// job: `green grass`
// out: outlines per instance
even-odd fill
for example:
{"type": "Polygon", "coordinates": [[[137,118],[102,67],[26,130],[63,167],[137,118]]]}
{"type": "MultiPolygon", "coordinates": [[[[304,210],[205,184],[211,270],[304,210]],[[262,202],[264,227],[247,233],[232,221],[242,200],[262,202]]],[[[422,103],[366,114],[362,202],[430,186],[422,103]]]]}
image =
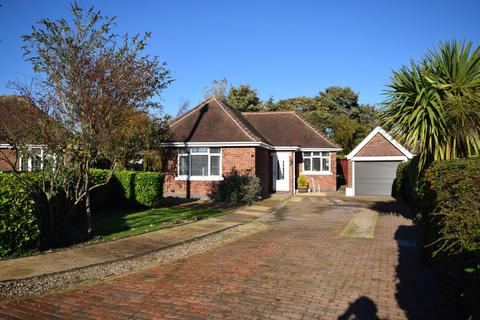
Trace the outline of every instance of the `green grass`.
{"type": "Polygon", "coordinates": [[[225,211],[213,209],[193,207],[166,207],[160,208],[133,210],[119,209],[111,211],[98,212],[94,217],[93,223],[96,236],[93,242],[106,241],[128,237],[177,225],[189,221],[199,220],[222,215],[225,211]]]}

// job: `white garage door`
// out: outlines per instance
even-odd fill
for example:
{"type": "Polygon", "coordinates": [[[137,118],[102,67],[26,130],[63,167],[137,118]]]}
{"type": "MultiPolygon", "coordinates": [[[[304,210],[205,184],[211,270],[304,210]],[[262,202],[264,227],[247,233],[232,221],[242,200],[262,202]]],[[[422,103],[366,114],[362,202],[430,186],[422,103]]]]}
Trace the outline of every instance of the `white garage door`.
{"type": "Polygon", "coordinates": [[[356,161],[354,171],[355,195],[391,195],[394,180],[396,176],[396,171],[398,164],[402,161],[356,161]]]}

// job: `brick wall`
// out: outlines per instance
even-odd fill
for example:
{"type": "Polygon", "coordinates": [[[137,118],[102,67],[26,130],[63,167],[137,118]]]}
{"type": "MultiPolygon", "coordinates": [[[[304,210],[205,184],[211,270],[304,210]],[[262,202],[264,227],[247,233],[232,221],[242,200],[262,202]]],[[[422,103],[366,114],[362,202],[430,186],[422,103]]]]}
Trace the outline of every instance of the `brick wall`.
{"type": "Polygon", "coordinates": [[[12,162],[16,161],[15,160],[16,155],[14,151],[10,149],[0,149],[0,172],[7,172],[12,171],[12,167],[10,163],[4,159],[7,159],[12,162]]]}
{"type": "Polygon", "coordinates": [[[353,173],[352,170],[352,161],[350,160],[348,160],[348,169],[349,175],[348,173],[347,187],[351,188],[352,186],[352,178],[353,180],[352,173],[353,173]]]}
{"type": "MultiPolygon", "coordinates": [[[[177,149],[169,148],[164,155],[164,170],[166,174],[164,186],[164,196],[195,197],[206,197],[211,195],[215,187],[218,182],[212,181],[176,181],[175,178],[177,175],[177,149]]],[[[242,175],[256,176],[256,158],[257,152],[255,147],[240,147],[238,148],[222,148],[222,176],[228,176],[235,170],[242,175]]],[[[265,184],[265,177],[260,177],[261,181],[265,184]]],[[[265,157],[264,154],[259,153],[260,156],[265,157]]],[[[263,171],[261,175],[266,175],[263,171]]]]}
{"type": "Polygon", "coordinates": [[[257,147],[256,150],[255,164],[256,168],[256,176],[260,178],[260,182],[262,186],[262,195],[272,191],[272,178],[271,174],[272,170],[271,168],[272,164],[271,155],[270,151],[264,148],[257,147]]]}
{"type": "MultiPolygon", "coordinates": [[[[336,152],[330,152],[330,159],[331,173],[333,174],[327,175],[311,175],[305,174],[309,182],[309,188],[313,188],[318,189],[319,186],[321,192],[328,191],[335,191],[337,186],[336,175],[336,152]]],[[[299,174],[303,174],[303,162],[301,153],[297,151],[296,155],[296,159],[298,169],[298,173],[297,178],[299,174]]]]}
{"type": "Polygon", "coordinates": [[[381,134],[377,133],[355,156],[402,156],[403,154],[390,142],[381,134]]]}

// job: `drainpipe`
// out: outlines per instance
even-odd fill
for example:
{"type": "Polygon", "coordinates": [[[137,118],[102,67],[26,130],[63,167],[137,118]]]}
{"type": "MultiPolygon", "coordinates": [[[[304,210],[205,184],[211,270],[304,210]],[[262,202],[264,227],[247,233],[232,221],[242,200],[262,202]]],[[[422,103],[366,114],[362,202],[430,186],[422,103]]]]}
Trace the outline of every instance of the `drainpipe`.
{"type": "Polygon", "coordinates": [[[292,188],[293,190],[293,194],[296,194],[295,184],[296,178],[295,173],[296,175],[296,166],[295,151],[293,151],[293,164],[292,168],[293,174],[293,184],[292,188]]]}

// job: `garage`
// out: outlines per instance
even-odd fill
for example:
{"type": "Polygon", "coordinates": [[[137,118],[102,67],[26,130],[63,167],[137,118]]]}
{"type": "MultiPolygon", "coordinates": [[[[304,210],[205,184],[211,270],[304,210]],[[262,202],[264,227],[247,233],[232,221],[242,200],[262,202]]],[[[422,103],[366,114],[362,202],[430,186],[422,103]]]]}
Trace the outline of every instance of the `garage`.
{"type": "Polygon", "coordinates": [[[346,196],[385,195],[392,195],[393,185],[396,175],[396,171],[399,164],[412,158],[413,156],[410,152],[389,135],[386,131],[379,127],[377,127],[347,156],[349,172],[346,191],[346,196]]]}
{"type": "Polygon", "coordinates": [[[355,164],[355,185],[356,195],[391,195],[393,182],[395,178],[397,166],[402,161],[357,161],[355,164]]]}

